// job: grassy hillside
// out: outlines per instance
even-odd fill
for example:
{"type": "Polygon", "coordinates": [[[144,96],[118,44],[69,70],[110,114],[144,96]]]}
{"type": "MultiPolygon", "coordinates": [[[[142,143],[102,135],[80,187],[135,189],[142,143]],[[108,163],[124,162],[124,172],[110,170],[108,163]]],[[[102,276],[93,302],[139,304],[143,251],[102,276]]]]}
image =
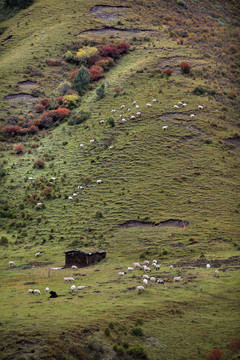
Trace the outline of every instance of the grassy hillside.
{"type": "MultiPolygon", "coordinates": [[[[239,113],[239,16],[236,2],[213,1],[130,1],[105,3],[106,7],[99,1],[51,1],[35,0],[33,5],[0,24],[5,30],[1,36],[0,73],[1,158],[0,163],[0,225],[1,359],[8,359],[194,359],[206,359],[210,352],[219,348],[223,359],[238,359],[240,348],[238,315],[239,275],[239,113]],[[67,120],[35,134],[6,137],[3,124],[38,118],[33,106],[43,98],[55,99],[59,94],[59,87],[78,66],[65,60],[66,50],[75,51],[85,43],[104,43],[109,41],[130,43],[130,52],[119,58],[113,67],[81,97],[81,105],[71,113],[87,112],[91,116],[83,123],[71,126],[67,120]],[[86,250],[102,249],[107,251],[107,257],[101,263],[75,271],[70,269],[48,270],[65,264],[63,251],[76,248],[86,250]],[[140,295],[136,295],[136,286],[142,285],[142,271],[129,272],[122,278],[118,278],[118,271],[124,271],[136,261],[141,262],[156,259],[161,265],[160,270],[152,270],[151,275],[166,280],[164,285],[152,284],[140,295]],[[71,294],[70,285],[62,282],[65,276],[74,276],[78,285],[87,285],[86,290],[71,294]],[[147,222],[160,223],[171,219],[179,220],[180,226],[143,226],[147,222]],[[96,101],[96,89],[101,83],[105,84],[105,97],[96,101]],[[62,296],[52,300],[45,292],[46,285],[62,296]],[[183,61],[191,65],[190,73],[183,74],[180,66],[183,61]],[[138,221],[142,226],[127,227],[120,226],[130,220],[138,221]],[[61,60],[60,66],[53,67],[46,64],[49,59],[61,60]],[[41,296],[27,294],[28,288],[41,289],[41,296]],[[130,120],[130,115],[136,115],[135,100],[143,116],[130,120]],[[44,168],[33,167],[38,158],[44,159],[44,168]],[[29,97],[9,99],[4,97],[23,93],[29,97]],[[23,154],[14,153],[15,145],[24,146],[23,154]],[[41,192],[48,187],[52,189],[49,198],[41,192]],[[173,276],[182,276],[184,281],[173,283],[173,276]],[[16,262],[16,267],[8,268],[9,260],[16,262]],[[114,118],[115,126],[108,124],[109,117],[114,118]],[[67,198],[74,193],[79,195],[72,201],[67,198]],[[178,102],[188,104],[174,109],[178,102]],[[33,255],[38,251],[42,252],[40,258],[33,255]],[[128,120],[122,123],[120,113],[128,120]],[[214,276],[215,270],[219,270],[219,277],[214,276]],[[119,111],[122,104],[126,106],[125,110],[119,111]],[[24,85],[20,81],[32,81],[24,85]],[[43,207],[35,206],[42,201],[43,207]],[[208,262],[212,268],[206,270],[208,262]]],[[[216,352],[210,359],[218,359],[216,352]]]]}

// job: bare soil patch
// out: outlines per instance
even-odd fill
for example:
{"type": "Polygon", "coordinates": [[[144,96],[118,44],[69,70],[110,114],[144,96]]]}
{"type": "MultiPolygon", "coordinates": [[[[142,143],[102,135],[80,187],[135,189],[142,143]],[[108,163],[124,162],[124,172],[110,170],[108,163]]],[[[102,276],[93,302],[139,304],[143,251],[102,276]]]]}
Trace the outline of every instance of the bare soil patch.
{"type": "Polygon", "coordinates": [[[224,139],[224,141],[228,144],[230,144],[234,146],[235,147],[239,147],[240,145],[240,137],[238,136],[236,136],[236,137],[224,139]]]}
{"type": "Polygon", "coordinates": [[[116,36],[121,34],[125,35],[133,33],[136,34],[146,34],[150,35],[150,34],[154,33],[154,30],[145,29],[141,29],[127,28],[123,29],[114,27],[110,27],[106,26],[106,27],[98,29],[88,29],[78,34],[81,35],[95,35],[97,36],[105,34],[110,35],[114,35],[116,36]]]}
{"type": "Polygon", "coordinates": [[[37,98],[36,96],[26,93],[20,93],[16,94],[10,94],[4,97],[4,100],[17,100],[25,98],[24,99],[28,98],[26,99],[36,100],[37,98]]]}
{"type": "Polygon", "coordinates": [[[95,15],[100,18],[109,20],[120,17],[123,15],[126,15],[127,11],[130,7],[129,6],[125,6],[119,5],[120,6],[102,5],[96,5],[90,9],[90,13],[95,15]]]}
{"type": "Polygon", "coordinates": [[[32,87],[36,85],[36,82],[35,82],[31,80],[24,80],[26,81],[22,81],[18,82],[18,85],[24,87],[32,87]]]}
{"type": "Polygon", "coordinates": [[[178,227],[183,228],[189,226],[189,222],[184,220],[176,219],[167,219],[169,220],[162,221],[158,223],[147,221],[129,220],[119,225],[122,228],[141,227],[146,227],[165,226],[178,227]]]}

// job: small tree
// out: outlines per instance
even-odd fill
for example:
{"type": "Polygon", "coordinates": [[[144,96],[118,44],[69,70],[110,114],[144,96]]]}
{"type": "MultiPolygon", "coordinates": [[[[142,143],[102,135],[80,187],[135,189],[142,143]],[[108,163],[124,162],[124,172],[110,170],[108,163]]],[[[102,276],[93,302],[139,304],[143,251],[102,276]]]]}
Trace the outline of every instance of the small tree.
{"type": "Polygon", "coordinates": [[[112,127],[116,126],[115,125],[115,122],[113,118],[111,117],[107,120],[108,122],[108,124],[112,127]]]}
{"type": "Polygon", "coordinates": [[[82,93],[83,90],[87,90],[88,86],[90,82],[90,75],[88,70],[82,65],[81,67],[75,75],[74,77],[73,84],[72,88],[80,93],[82,93]]]}
{"type": "Polygon", "coordinates": [[[97,99],[98,100],[102,99],[105,95],[105,86],[103,82],[101,85],[101,86],[96,89],[97,99]]]}

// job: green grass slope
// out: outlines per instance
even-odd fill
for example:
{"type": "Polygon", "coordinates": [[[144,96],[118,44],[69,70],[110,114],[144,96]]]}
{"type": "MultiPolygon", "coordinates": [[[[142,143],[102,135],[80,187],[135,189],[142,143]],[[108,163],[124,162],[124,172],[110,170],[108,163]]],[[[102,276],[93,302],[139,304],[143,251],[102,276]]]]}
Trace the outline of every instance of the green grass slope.
{"type": "Polygon", "coordinates": [[[239,51],[238,47],[239,19],[235,2],[161,1],[128,1],[111,5],[127,5],[127,9],[102,8],[95,14],[89,11],[95,5],[102,5],[101,1],[48,1],[36,0],[33,5],[0,24],[7,30],[1,35],[0,73],[1,121],[21,114],[23,118],[33,112],[32,103],[3,100],[6,95],[24,92],[31,93],[32,89],[22,89],[17,83],[23,80],[34,80],[40,98],[58,95],[57,88],[61,82],[67,80],[76,66],[64,63],[61,67],[51,68],[45,63],[47,58],[62,58],[67,49],[83,39],[98,39],[104,34],[131,43],[131,52],[119,59],[101,82],[106,84],[106,96],[97,102],[95,88],[84,94],[79,111],[90,112],[90,118],[81,124],[71,126],[66,122],[50,130],[40,133],[38,139],[28,136],[1,141],[0,275],[1,309],[1,359],[179,359],[205,359],[212,350],[221,349],[223,359],[237,359],[239,355],[239,325],[237,321],[239,304],[239,91],[237,82],[239,51]],[[70,269],[52,270],[48,268],[64,265],[64,251],[74,248],[107,250],[107,257],[101,263],[75,271],[70,269]],[[160,270],[152,270],[152,275],[166,280],[164,285],[152,284],[140,295],[136,295],[136,286],[142,285],[142,271],[129,272],[120,279],[117,274],[138,261],[142,263],[146,259],[157,259],[161,265],[160,270]],[[166,226],[120,227],[128,220],[159,222],[171,219],[189,221],[187,228],[166,226]],[[132,102],[137,101],[142,116],[132,120],[126,109],[122,113],[128,121],[123,123],[119,117],[121,104],[131,108],[131,115],[136,113],[132,102]],[[62,279],[74,275],[77,285],[87,285],[86,290],[74,294],[62,279]],[[36,193],[46,207],[40,209],[25,200],[36,193]],[[106,26],[129,30],[82,33],[85,29],[100,29],[106,26]],[[191,75],[182,75],[180,65],[184,60],[192,65],[191,75]],[[51,300],[45,292],[46,286],[63,296],[51,300]],[[15,155],[12,147],[21,143],[25,146],[25,154],[15,155]],[[46,200],[40,192],[47,186],[52,186],[52,197],[46,200]],[[31,76],[26,70],[31,65],[41,70],[41,76],[31,76]],[[32,168],[36,158],[44,158],[45,169],[32,168]],[[27,295],[28,288],[39,288],[42,296],[27,295]],[[194,95],[193,90],[200,87],[208,89],[203,95],[194,95]],[[107,119],[112,116],[116,122],[114,127],[109,126],[107,119]],[[173,277],[182,275],[183,281],[174,284],[173,277]],[[173,109],[179,101],[186,102],[187,106],[173,109]],[[8,260],[16,261],[16,268],[8,268],[8,260]],[[168,78],[163,71],[169,68],[174,71],[168,78]],[[75,192],[79,194],[73,202],[67,199],[75,192]],[[114,97],[116,86],[121,91],[114,97]],[[33,255],[41,250],[39,259],[33,255]],[[111,109],[117,109],[116,115],[111,114],[111,109]],[[219,269],[219,278],[213,275],[219,269]],[[145,105],[149,102],[153,104],[150,108],[145,105]],[[212,267],[206,271],[206,263],[212,267]],[[183,37],[183,46],[178,42],[183,37]],[[26,180],[30,175],[34,181],[26,180]],[[132,29],[148,31],[136,32],[132,29]]]}

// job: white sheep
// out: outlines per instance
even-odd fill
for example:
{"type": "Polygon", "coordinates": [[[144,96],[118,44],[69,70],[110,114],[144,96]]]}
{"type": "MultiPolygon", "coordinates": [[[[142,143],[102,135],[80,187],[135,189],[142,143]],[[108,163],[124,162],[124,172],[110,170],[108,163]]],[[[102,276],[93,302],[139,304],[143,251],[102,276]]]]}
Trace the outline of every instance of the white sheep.
{"type": "Polygon", "coordinates": [[[72,268],[74,270],[78,270],[78,267],[76,265],[72,265],[71,269],[72,268]]]}
{"type": "Polygon", "coordinates": [[[141,265],[137,262],[134,262],[133,265],[134,265],[134,269],[137,269],[135,268],[141,269],[141,265]]]}
{"type": "Polygon", "coordinates": [[[72,292],[76,291],[76,286],[74,285],[73,284],[70,288],[71,292],[74,293],[72,292]]]}
{"type": "Polygon", "coordinates": [[[194,114],[190,114],[190,118],[194,118],[195,115],[194,114]]]}
{"type": "Polygon", "coordinates": [[[179,109],[179,106],[178,105],[174,105],[175,110],[176,109],[179,109]]]}
{"type": "Polygon", "coordinates": [[[118,275],[120,277],[125,275],[127,273],[123,272],[119,272],[118,275]]]}
{"type": "Polygon", "coordinates": [[[132,101],[134,102],[131,104],[136,105],[136,101],[132,101]]]}
{"type": "Polygon", "coordinates": [[[182,107],[186,107],[187,105],[187,103],[182,103],[182,107]]]}
{"type": "Polygon", "coordinates": [[[212,266],[209,264],[208,264],[206,265],[206,269],[208,269],[212,266]]]}
{"type": "Polygon", "coordinates": [[[97,179],[97,184],[102,184],[103,182],[103,180],[99,179],[98,181],[97,179]]]}
{"type": "Polygon", "coordinates": [[[143,277],[143,279],[145,279],[149,280],[151,278],[146,274],[144,274],[143,277]]]}
{"type": "Polygon", "coordinates": [[[79,195],[77,193],[72,193],[74,194],[71,196],[76,197],[79,195]]]}
{"type": "Polygon", "coordinates": [[[139,117],[141,117],[142,113],[140,112],[138,112],[135,114],[139,117]]]}
{"type": "Polygon", "coordinates": [[[203,106],[201,105],[199,105],[198,108],[199,110],[203,110],[203,106]]]}
{"type": "Polygon", "coordinates": [[[11,261],[9,261],[8,265],[9,263],[9,267],[15,267],[16,266],[15,262],[11,261]]]}
{"type": "Polygon", "coordinates": [[[151,271],[150,267],[149,267],[145,265],[144,264],[143,269],[144,271],[148,271],[151,272],[151,271]]]}
{"type": "Polygon", "coordinates": [[[33,180],[33,178],[32,177],[28,177],[28,180],[33,180]]]}
{"type": "Polygon", "coordinates": [[[148,103],[145,105],[148,107],[152,107],[152,104],[148,103]]]}
{"type": "Polygon", "coordinates": [[[178,103],[178,105],[182,105],[183,104],[180,100],[178,103]]]}
{"type": "Polygon", "coordinates": [[[49,291],[49,287],[46,287],[45,291],[48,293],[49,291]]]}
{"type": "Polygon", "coordinates": [[[55,181],[57,179],[54,177],[52,177],[51,180],[55,181]]]}
{"type": "Polygon", "coordinates": [[[130,112],[131,110],[129,107],[127,111],[130,112]]]}
{"type": "Polygon", "coordinates": [[[158,102],[158,100],[157,99],[153,99],[152,102],[158,102]]]}
{"type": "Polygon", "coordinates": [[[115,147],[112,145],[111,146],[110,145],[108,149],[111,150],[115,147]]]}
{"type": "Polygon", "coordinates": [[[157,283],[162,284],[166,283],[165,282],[163,279],[159,279],[158,278],[157,283]]]}
{"type": "Polygon", "coordinates": [[[164,131],[168,129],[168,126],[162,126],[162,128],[164,131]]]}
{"type": "Polygon", "coordinates": [[[35,257],[39,257],[41,254],[41,252],[39,251],[35,253],[35,257]]]}
{"type": "Polygon", "coordinates": [[[116,113],[116,110],[114,109],[110,111],[112,112],[110,113],[116,113]]]}
{"type": "Polygon", "coordinates": [[[173,265],[170,265],[169,268],[171,270],[173,270],[173,265]]]}
{"type": "Polygon", "coordinates": [[[100,120],[99,123],[99,124],[103,124],[104,122],[104,120],[100,120]]]}
{"type": "Polygon", "coordinates": [[[143,279],[143,283],[147,288],[148,284],[148,280],[147,279],[143,279]]]}
{"type": "Polygon", "coordinates": [[[69,200],[73,200],[73,197],[71,196],[68,197],[69,200]]]}
{"type": "Polygon", "coordinates": [[[156,282],[156,278],[155,277],[151,277],[150,280],[150,282],[156,282]]]}
{"type": "Polygon", "coordinates": [[[125,105],[121,105],[120,109],[124,109],[125,107],[125,105]]]}
{"type": "Polygon", "coordinates": [[[83,188],[83,186],[78,186],[78,189],[82,190],[83,188]]]}
{"type": "Polygon", "coordinates": [[[81,142],[80,147],[84,147],[84,146],[81,142]]]}
{"type": "Polygon", "coordinates": [[[215,270],[215,277],[218,277],[219,275],[219,271],[217,270],[215,270]]]}
{"type": "Polygon", "coordinates": [[[39,207],[43,206],[43,203],[37,203],[37,206],[41,206],[39,207]]]}
{"type": "Polygon", "coordinates": [[[158,264],[155,265],[155,270],[159,270],[160,269],[160,265],[158,264]]]}
{"type": "Polygon", "coordinates": [[[34,290],[32,289],[28,289],[28,294],[33,294],[34,292],[34,290]]]}
{"type": "Polygon", "coordinates": [[[124,118],[122,118],[122,122],[126,122],[128,121],[124,118]]]}
{"type": "Polygon", "coordinates": [[[156,263],[156,265],[158,261],[157,260],[153,260],[152,263],[156,263]]]}
{"type": "Polygon", "coordinates": [[[77,288],[77,292],[79,290],[83,290],[89,286],[78,286],[77,288]]]}
{"type": "Polygon", "coordinates": [[[176,277],[174,277],[173,280],[175,282],[179,282],[183,280],[184,279],[180,276],[176,277]]]}
{"type": "Polygon", "coordinates": [[[73,282],[75,282],[75,279],[72,277],[68,277],[68,281],[73,282]]]}
{"type": "Polygon", "coordinates": [[[149,266],[150,262],[147,260],[145,260],[143,264],[147,266],[149,266]]]}
{"type": "Polygon", "coordinates": [[[138,286],[136,287],[137,293],[138,294],[142,293],[141,292],[145,290],[144,286],[138,286]]]}
{"type": "Polygon", "coordinates": [[[34,294],[42,295],[41,294],[41,293],[39,289],[34,289],[34,294]]]}
{"type": "Polygon", "coordinates": [[[124,116],[121,114],[118,116],[121,118],[124,116]]]}
{"type": "Polygon", "coordinates": [[[136,109],[139,109],[139,105],[136,105],[136,109]]]}
{"type": "Polygon", "coordinates": [[[133,271],[135,269],[132,267],[128,267],[128,271],[133,271]]]}
{"type": "Polygon", "coordinates": [[[130,118],[130,120],[132,120],[136,119],[136,118],[133,114],[130,118]]]}
{"type": "Polygon", "coordinates": [[[95,139],[91,139],[90,142],[90,143],[94,143],[95,141],[95,139]]]}

